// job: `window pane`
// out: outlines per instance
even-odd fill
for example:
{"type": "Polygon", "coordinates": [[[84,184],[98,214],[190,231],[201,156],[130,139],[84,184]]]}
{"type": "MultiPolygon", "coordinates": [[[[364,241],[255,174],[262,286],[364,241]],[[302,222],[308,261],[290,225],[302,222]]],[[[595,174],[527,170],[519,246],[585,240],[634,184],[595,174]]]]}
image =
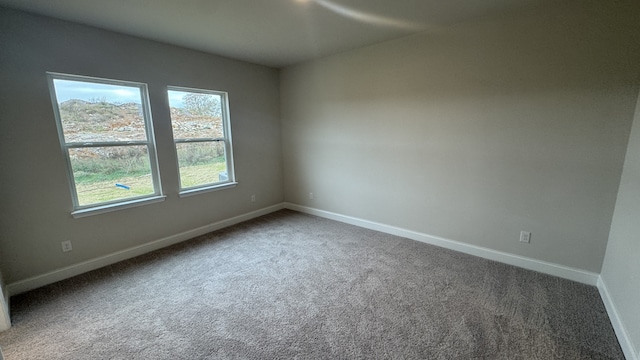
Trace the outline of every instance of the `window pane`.
{"type": "Polygon", "coordinates": [[[222,138],[224,135],[222,117],[222,96],[217,94],[189,92],[183,91],[168,90],[169,101],[174,139],[201,138],[222,138]]]}
{"type": "Polygon", "coordinates": [[[220,141],[214,141],[210,142],[188,143],[177,143],[176,146],[178,157],[181,186],[183,188],[228,181],[227,165],[225,154],[224,142],[220,141]]]}
{"type": "Polygon", "coordinates": [[[78,205],[82,206],[140,196],[154,194],[154,189],[147,147],[143,146],[115,146],[111,147],[78,148],[68,149],[78,198],[78,205]]]}
{"type": "Polygon", "coordinates": [[[146,141],[145,125],[142,107],[141,89],[137,87],[90,82],[53,79],[64,136],[66,142],[100,142],[123,141],[146,141]]]}

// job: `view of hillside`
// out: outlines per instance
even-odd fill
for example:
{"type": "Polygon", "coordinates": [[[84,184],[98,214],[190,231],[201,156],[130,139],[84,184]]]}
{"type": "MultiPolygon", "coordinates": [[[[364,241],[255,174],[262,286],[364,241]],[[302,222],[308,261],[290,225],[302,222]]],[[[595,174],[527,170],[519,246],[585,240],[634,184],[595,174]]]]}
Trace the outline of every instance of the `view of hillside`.
{"type": "Polygon", "coordinates": [[[136,103],[114,104],[103,101],[88,101],[73,99],[61,103],[59,107],[61,120],[64,130],[66,142],[94,142],[117,141],[146,141],[144,122],[141,105],[136,103]]]}
{"type": "MultiPolygon", "coordinates": [[[[109,201],[154,193],[147,145],[121,145],[72,148],[69,152],[79,203],[83,205],[109,201]]],[[[101,143],[147,141],[141,103],[113,103],[102,100],[90,100],[70,99],[59,104],[60,117],[66,143],[101,143]]],[[[226,171],[223,142],[218,142],[178,144],[177,151],[180,167],[180,178],[182,187],[186,187],[218,181],[218,174],[226,171]]],[[[214,110],[204,111],[187,102],[191,107],[170,107],[174,139],[201,138],[219,138],[223,136],[223,131],[220,113],[214,110]]]]}
{"type": "MultiPolygon", "coordinates": [[[[141,141],[146,139],[143,115],[141,105],[134,103],[116,104],[103,101],[88,101],[73,99],[61,103],[59,107],[66,142],[141,141]]],[[[198,138],[219,138],[223,136],[221,117],[195,113],[186,109],[170,107],[172,124],[175,139],[198,138]]]]}

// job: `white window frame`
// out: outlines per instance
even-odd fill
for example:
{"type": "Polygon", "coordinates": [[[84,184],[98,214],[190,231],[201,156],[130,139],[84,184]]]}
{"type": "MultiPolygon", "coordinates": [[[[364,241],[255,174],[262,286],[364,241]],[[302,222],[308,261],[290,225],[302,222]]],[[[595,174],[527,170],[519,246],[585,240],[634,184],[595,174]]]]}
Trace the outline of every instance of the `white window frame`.
{"type": "Polygon", "coordinates": [[[147,84],[129,81],[118,80],[51,72],[47,72],[47,76],[61,148],[67,165],[67,170],[74,210],[70,213],[75,217],[81,217],[163,201],[167,197],[162,195],[162,190],[157,157],[155,139],[151,114],[147,84]],[[83,82],[136,87],[140,90],[142,112],[145,126],[146,140],[130,141],[84,142],[66,142],[54,83],[55,79],[83,82]],[[69,153],[70,149],[94,147],[109,147],[112,146],[147,146],[154,193],[150,194],[85,205],[79,205],[78,197],[72,165],[69,153]]]}
{"type": "MultiPolygon", "coordinates": [[[[187,92],[220,96],[221,102],[221,110],[223,133],[223,138],[177,138],[173,135],[174,143],[174,149],[176,157],[176,168],[178,172],[180,190],[179,191],[180,196],[188,196],[210,191],[214,191],[236,186],[237,185],[233,158],[233,151],[229,108],[228,93],[223,91],[193,88],[177,86],[167,86],[167,97],[169,108],[170,104],[168,97],[169,91],[176,91],[187,92]],[[177,151],[177,144],[182,143],[197,143],[200,142],[223,142],[225,151],[228,180],[221,182],[209,183],[188,187],[183,187],[180,172],[180,166],[177,151]]],[[[171,119],[172,131],[173,133],[173,119],[171,119]]]]}

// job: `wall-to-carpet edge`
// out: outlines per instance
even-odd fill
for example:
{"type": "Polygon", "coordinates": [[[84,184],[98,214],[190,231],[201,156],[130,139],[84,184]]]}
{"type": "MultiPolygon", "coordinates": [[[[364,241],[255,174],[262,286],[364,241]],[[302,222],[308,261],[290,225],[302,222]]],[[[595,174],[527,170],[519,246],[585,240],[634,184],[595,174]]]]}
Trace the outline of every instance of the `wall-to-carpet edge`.
{"type": "Polygon", "coordinates": [[[224,220],[194,229],[176,234],[141,245],[96,258],[36,276],[14,282],[7,285],[7,290],[10,296],[15,295],[62,280],[93,270],[128,259],[184,241],[217,230],[245,221],[279,210],[283,208],[283,204],[277,204],[224,220]]]}
{"type": "Polygon", "coordinates": [[[15,295],[109,265],[165,247],[217,230],[285,208],[390,234],[403,237],[460,252],[527,269],[575,281],[589,285],[597,286],[602,298],[619,341],[627,359],[638,360],[623,324],[618,316],[613,303],[607,292],[606,285],[598,274],[591,272],[506,253],[471,245],[456,241],[353,217],[290,203],[281,203],[191,230],[176,234],[141,245],[40,275],[8,284],[7,291],[10,295],[15,295]]]}

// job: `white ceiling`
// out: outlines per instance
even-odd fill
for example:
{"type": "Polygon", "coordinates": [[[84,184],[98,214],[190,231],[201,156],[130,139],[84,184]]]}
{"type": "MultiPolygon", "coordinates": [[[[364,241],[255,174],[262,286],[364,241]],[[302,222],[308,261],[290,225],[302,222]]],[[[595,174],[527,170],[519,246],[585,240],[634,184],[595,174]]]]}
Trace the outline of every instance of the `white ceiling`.
{"type": "Polygon", "coordinates": [[[521,7],[530,6],[544,0],[0,0],[0,5],[94,26],[105,29],[275,67],[280,67],[419,32],[479,17],[488,16],[521,7]]]}

